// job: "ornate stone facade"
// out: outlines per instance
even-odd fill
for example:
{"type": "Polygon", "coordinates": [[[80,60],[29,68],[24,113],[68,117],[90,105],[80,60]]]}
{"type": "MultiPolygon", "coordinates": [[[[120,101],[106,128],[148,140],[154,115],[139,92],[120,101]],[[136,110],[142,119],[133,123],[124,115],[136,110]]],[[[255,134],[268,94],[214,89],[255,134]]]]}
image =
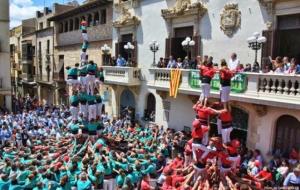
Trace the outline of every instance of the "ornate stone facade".
{"type": "Polygon", "coordinates": [[[138,25],[140,23],[140,19],[136,16],[131,14],[127,8],[123,7],[122,10],[122,11],[118,19],[113,22],[113,26],[117,28],[123,27],[126,26],[138,25]]]}
{"type": "Polygon", "coordinates": [[[166,9],[162,9],[161,12],[162,16],[166,19],[171,18],[175,18],[181,16],[194,15],[198,15],[203,16],[207,10],[203,4],[201,2],[191,3],[191,0],[176,0],[176,3],[174,7],[166,9]]]}
{"type": "Polygon", "coordinates": [[[221,16],[220,23],[221,26],[220,27],[223,32],[228,36],[232,36],[237,29],[240,28],[241,24],[241,13],[238,8],[238,4],[234,3],[229,3],[225,5],[220,15],[221,16]]]}

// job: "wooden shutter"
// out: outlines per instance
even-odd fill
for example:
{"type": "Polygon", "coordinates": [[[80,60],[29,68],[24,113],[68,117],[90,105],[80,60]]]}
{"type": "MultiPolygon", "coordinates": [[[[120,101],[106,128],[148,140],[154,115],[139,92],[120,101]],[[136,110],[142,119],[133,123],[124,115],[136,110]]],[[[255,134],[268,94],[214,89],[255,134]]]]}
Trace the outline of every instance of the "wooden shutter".
{"type": "Polygon", "coordinates": [[[119,43],[115,43],[115,57],[117,58],[119,54],[119,43]]]}
{"type": "Polygon", "coordinates": [[[134,47],[134,49],[132,53],[132,58],[133,66],[132,64],[133,67],[137,66],[138,60],[138,45],[137,41],[135,41],[132,43],[134,47]]]}
{"type": "Polygon", "coordinates": [[[195,45],[193,50],[192,51],[191,58],[192,60],[196,58],[196,56],[200,55],[201,40],[201,37],[199,36],[193,36],[193,40],[195,41],[195,45]]]}
{"type": "Polygon", "coordinates": [[[262,46],[262,52],[261,57],[263,63],[264,58],[267,58],[269,56],[273,56],[272,48],[273,36],[273,31],[271,30],[264,30],[262,33],[262,35],[266,37],[267,41],[262,46]]]}
{"type": "Polygon", "coordinates": [[[168,58],[170,56],[171,52],[171,39],[170,38],[166,38],[165,43],[165,58],[168,58]]]}

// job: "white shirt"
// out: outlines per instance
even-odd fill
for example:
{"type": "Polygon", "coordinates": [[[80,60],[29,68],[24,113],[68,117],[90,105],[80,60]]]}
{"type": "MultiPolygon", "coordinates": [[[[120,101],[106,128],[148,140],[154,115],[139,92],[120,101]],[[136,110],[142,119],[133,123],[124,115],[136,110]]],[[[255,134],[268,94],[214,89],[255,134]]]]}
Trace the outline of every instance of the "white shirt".
{"type": "Polygon", "coordinates": [[[230,70],[235,70],[239,64],[240,63],[239,59],[235,58],[237,59],[233,60],[230,58],[228,66],[230,70]]]}

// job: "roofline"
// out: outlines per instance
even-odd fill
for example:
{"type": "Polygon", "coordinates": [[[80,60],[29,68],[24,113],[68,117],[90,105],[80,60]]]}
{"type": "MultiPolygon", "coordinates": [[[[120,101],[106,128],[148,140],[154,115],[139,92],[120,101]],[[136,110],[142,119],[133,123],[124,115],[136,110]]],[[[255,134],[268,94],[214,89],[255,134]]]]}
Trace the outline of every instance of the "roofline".
{"type": "Polygon", "coordinates": [[[56,21],[67,17],[72,16],[76,14],[78,14],[90,9],[103,5],[106,5],[112,3],[112,0],[97,0],[79,6],[74,8],[58,14],[53,14],[55,15],[51,17],[46,20],[52,21],[56,21]]]}

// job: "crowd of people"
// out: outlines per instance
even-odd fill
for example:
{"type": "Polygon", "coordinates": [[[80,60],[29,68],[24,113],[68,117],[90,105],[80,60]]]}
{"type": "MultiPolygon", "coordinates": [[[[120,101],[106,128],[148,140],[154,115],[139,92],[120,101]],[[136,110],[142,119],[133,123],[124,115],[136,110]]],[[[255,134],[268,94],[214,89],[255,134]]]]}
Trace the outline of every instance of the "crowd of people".
{"type": "MultiPolygon", "coordinates": [[[[288,157],[284,157],[278,152],[274,153],[274,157],[270,162],[266,162],[258,150],[249,150],[238,141],[228,139],[228,143],[223,143],[224,136],[209,137],[205,135],[176,131],[153,124],[143,126],[127,117],[119,118],[112,118],[105,114],[96,120],[97,134],[86,133],[83,115],[79,115],[78,122],[74,123],[68,107],[61,106],[59,107],[43,107],[39,109],[25,110],[19,114],[5,114],[0,117],[1,158],[0,163],[0,189],[5,190],[27,189],[42,190],[46,189],[57,190],[76,189],[80,190],[97,189],[114,190],[137,189],[147,190],[152,189],[173,190],[204,189],[262,189],[268,187],[294,186],[299,188],[300,182],[299,150],[293,149],[288,157]]],[[[200,101],[193,107],[197,113],[197,119],[193,123],[193,127],[199,127],[200,122],[205,122],[199,116],[203,116],[201,112],[200,101]]],[[[206,110],[213,115],[222,114],[222,109],[217,108],[221,105],[216,104],[206,110]]],[[[204,127],[202,131],[208,131],[204,127]]]]}
{"type": "MultiPolygon", "coordinates": [[[[237,53],[233,53],[228,61],[231,69],[240,72],[254,72],[284,74],[300,74],[300,65],[295,58],[283,57],[276,57],[274,61],[270,58],[264,61],[264,65],[263,63],[261,67],[258,62],[253,64],[248,63],[244,65],[240,61],[237,57],[237,53]]],[[[168,58],[161,57],[157,63],[156,67],[161,68],[169,68],[192,69],[198,69],[200,65],[206,64],[209,61],[211,61],[213,66],[217,69],[220,67],[220,64],[214,62],[212,57],[206,55],[202,57],[198,55],[195,60],[191,60],[186,56],[183,60],[180,58],[174,59],[173,55],[168,58]]]]}

